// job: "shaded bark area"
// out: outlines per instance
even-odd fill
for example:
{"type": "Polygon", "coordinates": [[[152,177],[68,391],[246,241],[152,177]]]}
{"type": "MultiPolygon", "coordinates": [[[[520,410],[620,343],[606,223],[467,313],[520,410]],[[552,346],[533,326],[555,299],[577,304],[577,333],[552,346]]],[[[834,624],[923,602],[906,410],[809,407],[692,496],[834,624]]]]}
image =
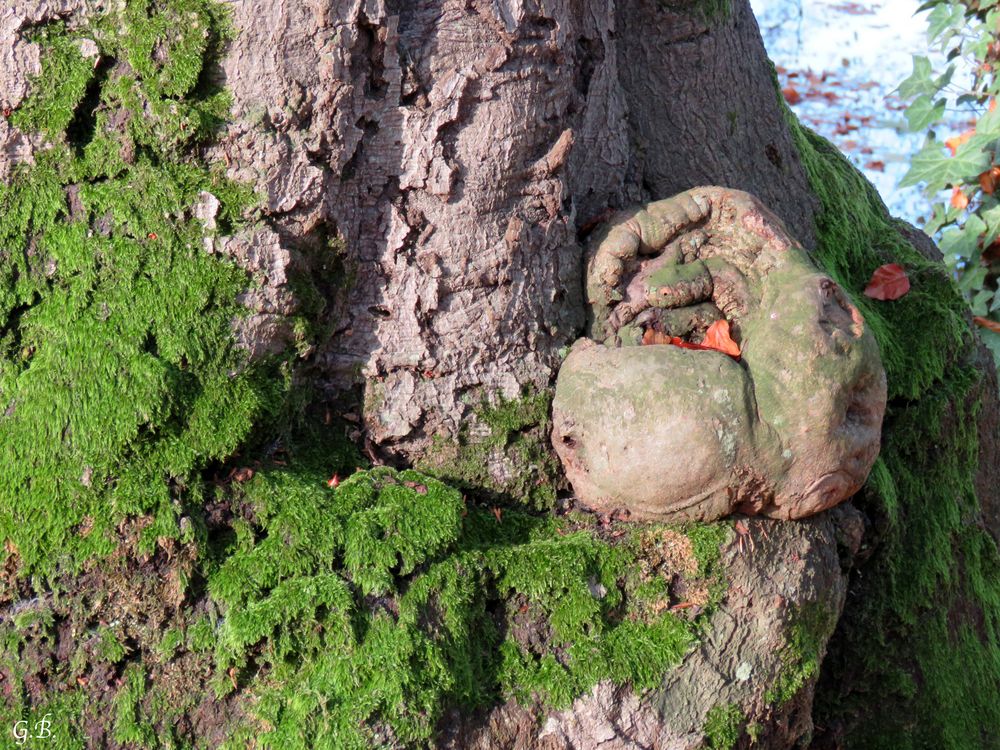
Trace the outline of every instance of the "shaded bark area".
{"type": "MultiPolygon", "coordinates": [[[[234,95],[234,118],[209,156],[227,164],[229,177],[254,185],[265,194],[264,225],[256,235],[229,241],[223,250],[256,273],[266,288],[244,342],[253,350],[280,348],[293,338],[281,319],[296,303],[288,298],[288,271],[299,267],[324,295],[331,334],[303,356],[303,373],[334,396],[364,386],[364,427],[375,448],[408,460],[419,459],[435,436],[455,437],[483,399],[549,387],[566,348],[583,330],[582,261],[589,230],[616,209],[708,183],[747,190],[763,200],[807,248],[813,243],[814,200],[790,138],[755,21],[746,0],[735,0],[726,15],[705,21],[699,6],[647,0],[389,0],[232,0],[235,38],[218,72],[234,95]]],[[[768,747],[787,747],[808,736],[814,673],[807,675],[788,702],[773,706],[766,693],[782,670],[781,650],[796,607],[819,603],[836,619],[845,595],[843,568],[856,546],[860,521],[823,519],[802,525],[751,523],[755,550],[730,549],[734,586],[708,637],[656,696],[642,696],[604,684],[538,728],[538,712],[508,704],[477,720],[458,720],[444,731],[454,746],[507,747],[693,747],[702,741],[702,723],[715,705],[737,705],[762,726],[768,747]]],[[[32,24],[80,9],[84,2],[34,3],[18,0],[0,13],[0,104],[16,106],[39,62],[25,35],[32,24]]],[[[986,525],[995,526],[996,406],[992,379],[983,388],[980,488],[986,525]]],[[[36,145],[0,120],[0,178],[36,145]]],[[[817,638],[819,659],[829,632],[817,638]]]]}
{"type": "Polygon", "coordinates": [[[329,6],[271,2],[232,4],[239,35],[224,64],[225,80],[235,95],[236,119],[222,148],[233,176],[266,187],[269,218],[287,245],[318,238],[342,238],[350,285],[337,301],[335,332],[313,357],[315,372],[333,393],[365,381],[365,425],[372,442],[413,460],[435,435],[454,437],[483,400],[549,387],[564,347],[582,330],[582,257],[586,231],[613,210],[708,182],[752,191],[781,216],[807,247],[812,240],[811,200],[779,107],[771,72],[749,4],[738,2],[725,16],[705,21],[698,7],[639,0],[610,4],[588,0],[337,2],[329,6]]]}

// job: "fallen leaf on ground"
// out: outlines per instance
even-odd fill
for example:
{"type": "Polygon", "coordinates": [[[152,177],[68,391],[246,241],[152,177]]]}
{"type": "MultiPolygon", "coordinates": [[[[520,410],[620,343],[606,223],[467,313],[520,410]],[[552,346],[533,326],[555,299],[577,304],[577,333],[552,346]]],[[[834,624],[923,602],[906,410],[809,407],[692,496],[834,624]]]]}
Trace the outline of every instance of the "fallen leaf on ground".
{"type": "Polygon", "coordinates": [[[233,481],[240,483],[248,481],[254,476],[254,470],[249,467],[241,467],[234,472],[232,477],[233,481]]]}
{"type": "Polygon", "coordinates": [[[910,290],[910,282],[903,267],[897,264],[886,264],[876,269],[864,291],[864,295],[873,299],[888,301],[900,298],[910,290]]]}
{"type": "Polygon", "coordinates": [[[335,473],[327,482],[327,486],[330,488],[335,488],[339,486],[341,479],[340,481],[339,475],[335,473]]]}

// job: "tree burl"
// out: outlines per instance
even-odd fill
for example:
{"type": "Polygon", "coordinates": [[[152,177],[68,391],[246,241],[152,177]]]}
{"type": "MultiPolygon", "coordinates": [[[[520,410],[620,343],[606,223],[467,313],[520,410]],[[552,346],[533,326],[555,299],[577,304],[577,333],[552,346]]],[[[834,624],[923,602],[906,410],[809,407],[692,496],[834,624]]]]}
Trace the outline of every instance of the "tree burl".
{"type": "Polygon", "coordinates": [[[600,230],[590,246],[587,271],[590,337],[577,340],[559,371],[553,405],[553,443],[580,502],[603,513],[623,509],[636,519],[711,520],[736,512],[786,519],[807,517],[845,500],[862,486],[878,454],[887,387],[878,347],[861,314],[834,280],[820,271],[775,215],[748,193],[715,187],[702,187],[619,214],[600,230]],[[723,319],[728,320],[741,357],[659,343],[673,338],[700,343],[709,325],[723,319]]]}

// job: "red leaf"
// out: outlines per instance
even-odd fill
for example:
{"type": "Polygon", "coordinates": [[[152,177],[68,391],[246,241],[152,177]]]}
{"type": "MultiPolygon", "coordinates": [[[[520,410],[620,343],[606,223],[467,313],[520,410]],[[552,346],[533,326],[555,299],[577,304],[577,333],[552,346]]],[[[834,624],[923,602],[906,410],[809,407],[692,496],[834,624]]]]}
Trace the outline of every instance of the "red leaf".
{"type": "Polygon", "coordinates": [[[1000,323],[980,316],[974,316],[973,321],[979,326],[996,333],[1000,334],[1000,323]]]}
{"type": "Polygon", "coordinates": [[[341,481],[339,476],[336,472],[327,482],[327,486],[330,488],[334,488],[338,487],[341,481]]]}
{"type": "Polygon", "coordinates": [[[885,301],[898,299],[907,293],[910,289],[910,282],[904,269],[899,264],[887,264],[876,269],[864,291],[865,296],[875,299],[885,301]]]}
{"type": "Polygon", "coordinates": [[[998,181],[1000,181],[1000,167],[994,167],[982,173],[977,177],[981,188],[985,193],[992,195],[996,188],[998,181]]]}
{"type": "Polygon", "coordinates": [[[730,325],[727,320],[721,319],[712,323],[706,332],[705,338],[702,342],[703,347],[719,351],[736,359],[740,357],[741,351],[739,345],[731,338],[730,325]]]}
{"type": "Polygon", "coordinates": [[[739,345],[731,338],[729,321],[719,320],[711,324],[702,342],[697,344],[686,341],[678,337],[673,337],[652,329],[648,329],[643,333],[642,345],[670,345],[690,350],[717,351],[724,353],[738,360],[741,354],[739,345]]]}
{"type": "Polygon", "coordinates": [[[797,90],[793,87],[789,86],[782,89],[782,93],[787,103],[791,105],[795,105],[801,101],[801,96],[797,90]]]}

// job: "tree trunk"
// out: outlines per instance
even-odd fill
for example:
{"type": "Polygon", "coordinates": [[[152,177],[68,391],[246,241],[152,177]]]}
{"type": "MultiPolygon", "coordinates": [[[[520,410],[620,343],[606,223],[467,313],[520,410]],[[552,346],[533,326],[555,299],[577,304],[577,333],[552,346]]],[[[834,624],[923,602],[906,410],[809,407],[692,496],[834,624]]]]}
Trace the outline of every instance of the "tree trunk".
{"type": "MultiPolygon", "coordinates": [[[[875,265],[904,258],[914,272],[914,294],[895,308],[864,307],[878,334],[889,378],[890,406],[880,459],[865,490],[850,504],[804,522],[737,521],[723,548],[728,593],[706,623],[701,643],[650,692],[602,680],[563,711],[517,699],[441,719],[436,741],[446,747],[638,748],[643,747],[804,746],[813,734],[813,692],[834,626],[833,660],[824,673],[816,738],[825,748],[873,741],[865,687],[888,696],[900,716],[918,713],[919,731],[900,718],[887,728],[892,742],[985,735],[995,714],[981,702],[965,724],[960,712],[932,716],[904,680],[933,682],[930,701],[956,684],[927,674],[933,664],[954,679],[940,658],[953,631],[964,633],[963,665],[976,664],[975,681],[962,695],[994,695],[1000,676],[984,665],[1000,653],[995,542],[1000,504],[993,474],[998,449],[996,383],[968,330],[968,314],[931,257],[927,237],[891,222],[871,188],[786,112],[748,0],[229,0],[234,34],[211,75],[233,95],[230,118],[203,156],[264,196],[258,225],[206,244],[254,274],[257,284],[240,298],[252,313],[237,322],[236,336],[255,359],[299,345],[295,376],[344,408],[372,462],[420,466],[489,503],[499,525],[506,510],[545,489],[548,510],[563,482],[548,446],[548,401],[564,352],[585,331],[584,260],[589,235],[615,211],[705,184],[747,190],[773,211],[820,265],[857,296],[875,265]],[[906,586],[909,565],[925,591],[944,591],[936,611],[906,586]],[[933,635],[925,649],[912,645],[927,622],[933,635]],[[309,317],[311,339],[298,330],[309,317]],[[888,662],[870,655],[888,648],[888,662]]],[[[72,23],[101,10],[88,0],[14,1],[0,12],[0,105],[20,106],[41,63],[30,30],[59,17],[72,23]]],[[[205,666],[192,652],[166,666],[155,660],[171,614],[152,616],[122,615],[155,624],[137,647],[139,667],[113,676],[115,705],[140,705],[146,662],[157,664],[148,680],[207,689],[208,680],[182,671],[205,666]]],[[[212,743],[256,708],[256,696],[206,697],[184,709],[184,737],[212,743]]],[[[223,525],[220,556],[281,535],[248,530],[273,511],[235,502],[182,509],[223,525]]],[[[166,539],[158,558],[140,558],[140,575],[172,583],[125,593],[165,607],[195,564],[166,539]]],[[[11,179],[14,166],[43,158],[45,135],[21,130],[0,118],[0,178],[11,179]]],[[[197,452],[196,470],[240,485],[258,470],[241,464],[240,443],[197,452]]],[[[56,661],[69,654],[74,614],[58,615],[59,638],[36,636],[31,658],[56,661]]],[[[88,740],[91,747],[151,743],[100,720],[88,740]]],[[[5,616],[37,606],[12,572],[12,593],[0,591],[5,616]]],[[[189,609],[214,624],[221,596],[202,585],[189,609]]],[[[497,604],[491,587],[491,625],[514,631],[514,599],[497,604]]],[[[214,229],[220,201],[204,190],[190,213],[214,229]]],[[[359,600],[381,617],[398,602],[366,592],[359,600]]],[[[254,676],[254,662],[221,678],[223,686],[254,676]]],[[[411,478],[404,483],[419,501],[431,484],[411,478]]],[[[131,540],[145,527],[123,523],[116,529],[131,540]]]]}
{"type": "Polygon", "coordinates": [[[227,82],[236,97],[236,120],[223,147],[237,175],[266,185],[270,216],[289,241],[318,232],[343,238],[353,283],[346,293],[336,332],[315,356],[318,376],[335,389],[353,385],[360,367],[366,390],[365,424],[374,443],[414,460],[437,434],[454,438],[481,402],[550,386],[561,352],[582,331],[582,254],[586,231],[611,211],[703,184],[723,184],[752,192],[779,214],[807,247],[812,241],[812,199],[789,135],[754,18],[746,2],[717,8],[639,0],[616,3],[422,0],[414,3],[340,2],[333,7],[235,3],[237,27],[279,29],[262,50],[259,33],[242,33],[224,64],[227,82]]]}

